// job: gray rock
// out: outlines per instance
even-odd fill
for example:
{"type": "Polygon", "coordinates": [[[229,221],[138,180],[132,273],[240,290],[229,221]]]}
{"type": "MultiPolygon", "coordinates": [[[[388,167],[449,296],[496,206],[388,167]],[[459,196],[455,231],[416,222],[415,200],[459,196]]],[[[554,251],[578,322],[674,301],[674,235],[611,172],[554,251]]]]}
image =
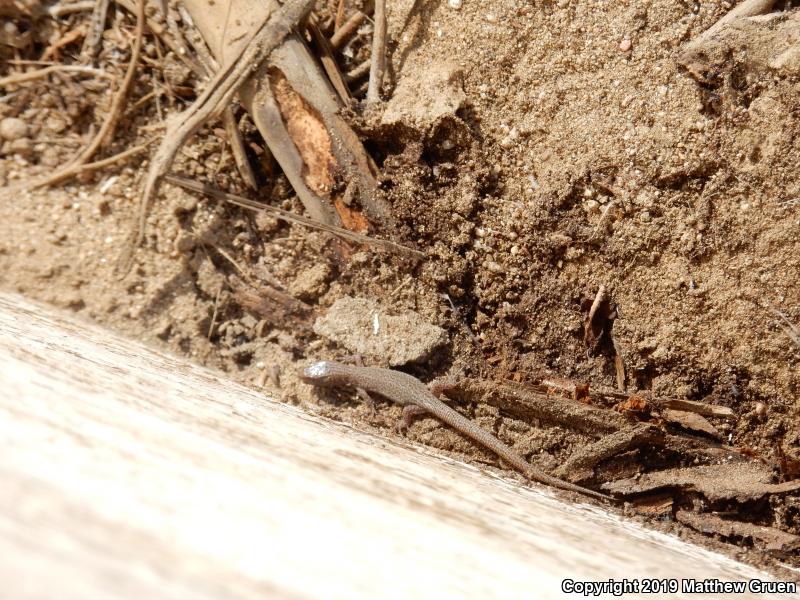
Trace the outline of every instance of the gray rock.
{"type": "Polygon", "coordinates": [[[351,352],[377,360],[381,364],[396,366],[424,360],[435,350],[448,342],[448,336],[444,329],[426,322],[420,315],[412,311],[407,311],[397,315],[389,315],[377,302],[362,298],[344,297],[339,299],[331,306],[326,315],[317,319],[314,325],[314,332],[341,345],[351,352]]]}
{"type": "Polygon", "coordinates": [[[24,121],[18,118],[9,117],[0,120],[0,137],[6,140],[11,141],[27,137],[28,135],[28,126],[24,121]]]}
{"type": "Polygon", "coordinates": [[[408,124],[423,129],[434,124],[443,117],[454,115],[464,104],[467,99],[462,86],[463,74],[457,64],[445,61],[440,63],[432,63],[423,70],[404,75],[386,106],[381,120],[384,125],[400,123],[408,124]]]}

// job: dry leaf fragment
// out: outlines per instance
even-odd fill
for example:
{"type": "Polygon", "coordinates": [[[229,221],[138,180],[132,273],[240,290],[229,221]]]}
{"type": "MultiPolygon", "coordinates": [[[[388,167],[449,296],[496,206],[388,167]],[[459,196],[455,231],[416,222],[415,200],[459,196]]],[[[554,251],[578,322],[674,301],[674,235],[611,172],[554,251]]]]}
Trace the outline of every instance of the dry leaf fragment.
{"type": "Polygon", "coordinates": [[[632,395],[625,400],[617,404],[612,408],[616,411],[621,413],[625,412],[648,413],[650,412],[650,407],[647,401],[640,396],[632,395]]]}
{"type": "Polygon", "coordinates": [[[709,421],[699,414],[680,410],[666,409],[660,412],[665,421],[676,424],[688,430],[703,433],[718,439],[721,437],[719,432],[709,421]]]}

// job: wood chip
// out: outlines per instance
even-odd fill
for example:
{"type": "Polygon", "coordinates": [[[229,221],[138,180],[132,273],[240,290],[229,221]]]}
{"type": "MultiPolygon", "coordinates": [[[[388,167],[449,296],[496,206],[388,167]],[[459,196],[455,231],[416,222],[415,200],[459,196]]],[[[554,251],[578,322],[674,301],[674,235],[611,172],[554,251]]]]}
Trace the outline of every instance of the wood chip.
{"type": "Polygon", "coordinates": [[[733,418],[735,415],[732,409],[724,406],[714,405],[702,402],[693,401],[678,399],[669,399],[658,402],[659,406],[666,408],[696,413],[705,416],[724,418],[733,418]]]}
{"type": "Polygon", "coordinates": [[[678,521],[702,533],[718,535],[723,538],[738,538],[751,540],[771,551],[780,552],[790,552],[800,549],[800,537],[774,528],[745,522],[725,519],[713,514],[701,513],[700,514],[684,510],[678,510],[675,516],[678,521]]]}
{"type": "Polygon", "coordinates": [[[719,431],[706,419],[702,416],[698,414],[680,410],[666,409],[660,412],[665,421],[676,424],[685,429],[706,434],[717,439],[721,438],[719,431]]]}
{"type": "Polygon", "coordinates": [[[593,469],[597,464],[618,454],[643,445],[663,445],[664,440],[662,432],[658,428],[650,424],[638,423],[632,426],[607,435],[594,443],[579,449],[574,455],[555,471],[554,476],[574,482],[589,478],[593,475],[593,469]]]}
{"type": "Polygon", "coordinates": [[[659,516],[670,515],[672,511],[672,507],[674,503],[672,496],[668,494],[659,494],[634,500],[632,504],[634,509],[637,513],[647,515],[652,517],[659,516]]]}
{"type": "Polygon", "coordinates": [[[788,493],[800,489],[800,480],[777,484],[771,483],[772,474],[770,469],[760,463],[748,462],[738,462],[685,468],[669,469],[645,474],[637,479],[618,480],[604,485],[603,489],[612,493],[626,495],[646,493],[667,488],[675,488],[683,491],[700,493],[710,501],[735,500],[739,502],[745,502],[759,499],[767,495],[788,493]]]}
{"type": "Polygon", "coordinates": [[[607,434],[628,427],[631,423],[626,417],[616,412],[587,405],[552,394],[543,393],[526,385],[510,381],[490,381],[466,378],[459,381],[452,389],[453,395],[448,390],[448,397],[469,401],[482,402],[528,418],[532,417],[546,423],[558,424],[576,431],[597,435],[607,434]]]}

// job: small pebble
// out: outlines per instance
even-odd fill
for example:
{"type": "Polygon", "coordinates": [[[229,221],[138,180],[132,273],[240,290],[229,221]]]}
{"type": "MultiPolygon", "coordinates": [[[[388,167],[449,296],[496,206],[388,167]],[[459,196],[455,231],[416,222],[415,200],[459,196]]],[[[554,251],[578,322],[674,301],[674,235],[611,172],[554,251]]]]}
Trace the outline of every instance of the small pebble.
{"type": "Polygon", "coordinates": [[[758,402],[755,407],[755,411],[758,416],[764,416],[766,413],[766,406],[763,402],[758,402]]]}
{"type": "Polygon", "coordinates": [[[23,157],[27,157],[31,155],[33,150],[33,144],[31,140],[25,137],[24,137],[11,141],[8,148],[9,148],[10,153],[19,155],[23,157]]]}
{"type": "Polygon", "coordinates": [[[500,273],[504,272],[503,266],[498,263],[494,261],[485,261],[484,265],[490,272],[495,273],[500,273]]]}
{"type": "Polygon", "coordinates": [[[53,114],[47,117],[44,124],[45,129],[52,133],[61,133],[66,130],[69,125],[67,121],[60,115],[53,114]]]}
{"type": "Polygon", "coordinates": [[[623,52],[628,52],[631,50],[632,46],[632,42],[630,39],[626,38],[620,42],[619,47],[620,51],[623,52]]]}
{"type": "Polygon", "coordinates": [[[462,0],[448,0],[448,5],[450,8],[457,9],[461,8],[462,4],[462,0]]]}
{"type": "Polygon", "coordinates": [[[51,146],[44,149],[39,157],[39,165],[46,167],[56,167],[60,164],[61,160],[57,149],[51,146]]]}
{"type": "Polygon", "coordinates": [[[6,140],[12,141],[28,137],[28,127],[26,123],[18,118],[8,117],[0,120],[0,137],[6,140]]]}
{"type": "Polygon", "coordinates": [[[184,233],[178,236],[175,241],[174,246],[174,250],[179,254],[187,254],[191,252],[195,248],[196,244],[196,239],[194,235],[184,233]]]}

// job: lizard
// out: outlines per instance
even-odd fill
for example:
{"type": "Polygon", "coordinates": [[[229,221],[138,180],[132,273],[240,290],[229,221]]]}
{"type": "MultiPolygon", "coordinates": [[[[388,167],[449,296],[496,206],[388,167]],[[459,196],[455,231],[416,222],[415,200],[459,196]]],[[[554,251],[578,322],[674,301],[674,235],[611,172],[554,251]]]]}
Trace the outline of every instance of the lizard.
{"type": "Polygon", "coordinates": [[[559,489],[574,492],[605,501],[617,501],[612,497],[554,477],[533,466],[511,448],[489,432],[478,426],[438,398],[435,384],[431,389],[415,377],[403,372],[384,368],[349,365],[332,361],[320,361],[307,366],[301,374],[301,379],[316,386],[327,387],[352,386],[376,393],[404,407],[404,415],[406,422],[415,414],[429,413],[467,437],[491,451],[530,479],[559,489]]]}

